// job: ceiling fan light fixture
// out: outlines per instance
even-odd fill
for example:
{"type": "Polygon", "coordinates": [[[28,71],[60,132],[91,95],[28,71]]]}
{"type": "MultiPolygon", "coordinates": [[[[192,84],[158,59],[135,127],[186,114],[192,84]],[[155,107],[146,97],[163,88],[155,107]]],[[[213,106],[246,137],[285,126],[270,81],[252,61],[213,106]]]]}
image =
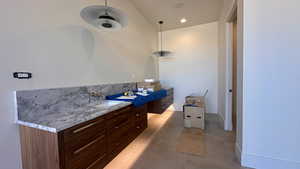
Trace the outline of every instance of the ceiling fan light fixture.
{"type": "Polygon", "coordinates": [[[103,27],[108,29],[113,27],[113,24],[115,24],[111,22],[116,21],[115,18],[114,18],[111,16],[107,14],[106,14],[104,15],[99,16],[99,26],[103,26],[103,27]]]}
{"type": "Polygon", "coordinates": [[[107,14],[99,16],[99,19],[112,20],[116,21],[114,20],[117,20],[111,16],[107,14]]]}
{"type": "Polygon", "coordinates": [[[128,19],[126,15],[121,11],[117,9],[108,6],[107,4],[107,0],[105,2],[105,6],[101,6],[97,5],[93,6],[89,6],[83,9],[82,10],[80,14],[83,19],[84,20],[91,25],[92,25],[97,28],[102,30],[113,31],[118,30],[125,27],[128,23],[128,19]]]}
{"type": "Polygon", "coordinates": [[[117,21],[115,18],[106,13],[105,15],[100,15],[98,18],[98,27],[101,28],[105,29],[120,28],[122,27],[117,21]]]}

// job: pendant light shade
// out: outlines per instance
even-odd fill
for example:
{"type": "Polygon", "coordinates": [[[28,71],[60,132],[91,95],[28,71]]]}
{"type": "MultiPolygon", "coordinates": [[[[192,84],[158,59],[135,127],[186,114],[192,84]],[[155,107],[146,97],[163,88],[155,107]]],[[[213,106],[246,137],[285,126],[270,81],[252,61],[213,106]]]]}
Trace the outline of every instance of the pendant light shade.
{"type": "Polygon", "coordinates": [[[153,55],[160,57],[164,57],[168,56],[172,54],[172,52],[165,50],[163,50],[163,38],[162,34],[163,36],[162,26],[164,22],[163,21],[159,21],[158,23],[160,28],[160,47],[159,51],[154,52],[153,55]]]}
{"type": "Polygon", "coordinates": [[[83,19],[84,20],[88,23],[99,29],[104,30],[118,30],[126,26],[127,26],[128,20],[127,16],[121,11],[117,9],[108,6],[107,1],[108,0],[105,0],[105,6],[99,6],[97,5],[93,6],[89,6],[83,9],[80,14],[83,19]]]}

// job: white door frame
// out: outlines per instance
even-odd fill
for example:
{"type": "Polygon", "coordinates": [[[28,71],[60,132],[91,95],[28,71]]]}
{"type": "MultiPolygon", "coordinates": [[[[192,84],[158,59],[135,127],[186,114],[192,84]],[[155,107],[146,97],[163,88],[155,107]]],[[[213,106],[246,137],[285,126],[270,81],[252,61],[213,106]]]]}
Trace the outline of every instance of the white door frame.
{"type": "Polygon", "coordinates": [[[224,129],[227,131],[232,131],[233,127],[232,120],[232,90],[233,84],[232,80],[233,70],[233,24],[232,22],[234,18],[235,20],[237,9],[237,2],[235,2],[226,18],[225,19],[226,23],[225,24],[225,39],[226,45],[225,43],[226,55],[226,77],[225,106],[225,110],[224,129]]]}
{"type": "Polygon", "coordinates": [[[226,30],[225,34],[226,40],[226,78],[225,97],[225,112],[224,127],[226,131],[232,131],[233,127],[232,120],[232,92],[229,91],[232,90],[232,80],[233,68],[232,70],[233,64],[233,54],[232,56],[233,50],[232,45],[233,41],[233,37],[232,39],[233,33],[233,24],[229,22],[227,22],[225,26],[226,30]]]}

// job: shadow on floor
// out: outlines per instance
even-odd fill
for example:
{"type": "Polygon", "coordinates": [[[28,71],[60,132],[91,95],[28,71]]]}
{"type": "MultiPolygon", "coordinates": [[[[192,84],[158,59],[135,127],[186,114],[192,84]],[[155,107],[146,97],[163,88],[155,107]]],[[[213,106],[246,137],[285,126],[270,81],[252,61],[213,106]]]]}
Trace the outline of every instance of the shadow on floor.
{"type": "Polygon", "coordinates": [[[104,169],[246,169],[240,166],[235,156],[234,150],[235,146],[235,133],[224,131],[218,124],[218,116],[209,114],[206,121],[206,129],[204,133],[204,142],[206,150],[206,154],[203,156],[197,156],[185,153],[176,152],[176,146],[180,135],[184,128],[183,125],[183,117],[182,112],[174,112],[168,111],[160,115],[149,114],[149,127],[125,149],[111,162],[104,169]]]}

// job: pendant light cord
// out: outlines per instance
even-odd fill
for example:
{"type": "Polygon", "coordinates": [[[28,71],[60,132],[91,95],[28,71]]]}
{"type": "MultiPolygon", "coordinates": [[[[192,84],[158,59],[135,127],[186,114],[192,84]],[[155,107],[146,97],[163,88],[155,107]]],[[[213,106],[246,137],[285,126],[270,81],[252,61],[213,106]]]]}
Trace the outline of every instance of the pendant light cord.
{"type": "Polygon", "coordinates": [[[157,46],[157,47],[161,49],[157,49],[159,50],[153,53],[153,54],[160,57],[164,57],[170,55],[171,53],[172,52],[165,50],[167,51],[163,51],[163,29],[162,27],[164,23],[163,21],[159,21],[158,23],[159,25],[159,36],[161,36],[157,38],[158,43],[157,46]]]}
{"type": "Polygon", "coordinates": [[[161,45],[160,43],[161,50],[159,51],[163,51],[163,39],[162,35],[163,35],[162,31],[162,27],[163,21],[159,21],[160,27],[160,36],[161,42],[160,40],[161,45]]]}
{"type": "Polygon", "coordinates": [[[161,38],[161,51],[163,50],[163,46],[162,43],[163,43],[162,40],[163,42],[162,31],[162,25],[160,25],[161,38]]]}
{"type": "Polygon", "coordinates": [[[108,4],[107,0],[105,0],[105,14],[108,15],[108,4]]]}

